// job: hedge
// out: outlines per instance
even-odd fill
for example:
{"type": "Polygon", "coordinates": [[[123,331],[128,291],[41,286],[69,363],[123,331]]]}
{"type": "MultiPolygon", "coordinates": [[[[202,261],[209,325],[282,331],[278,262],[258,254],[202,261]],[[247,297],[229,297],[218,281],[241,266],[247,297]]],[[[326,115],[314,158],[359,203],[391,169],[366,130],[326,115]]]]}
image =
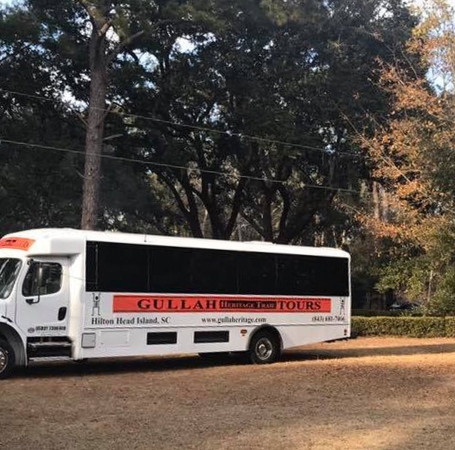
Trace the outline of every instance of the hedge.
{"type": "Polygon", "coordinates": [[[376,336],[380,335],[399,336],[423,338],[436,337],[455,337],[455,317],[405,317],[352,317],[352,335],[365,336],[376,336]]]}
{"type": "Polygon", "coordinates": [[[393,317],[406,315],[407,316],[422,316],[422,313],[413,312],[406,310],[399,310],[395,311],[385,310],[370,310],[352,309],[352,316],[367,317],[377,317],[375,316],[387,317],[391,316],[393,317]]]}

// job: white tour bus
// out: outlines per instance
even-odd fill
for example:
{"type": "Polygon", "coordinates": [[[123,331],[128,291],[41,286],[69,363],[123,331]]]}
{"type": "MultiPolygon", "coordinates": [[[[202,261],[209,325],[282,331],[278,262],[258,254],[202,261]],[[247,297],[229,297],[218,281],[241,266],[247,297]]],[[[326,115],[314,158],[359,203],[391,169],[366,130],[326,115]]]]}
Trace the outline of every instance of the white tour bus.
{"type": "Polygon", "coordinates": [[[350,258],[348,253],[337,249],[288,246],[259,242],[239,242],[61,229],[39,229],[10,234],[0,240],[0,377],[6,377],[15,366],[26,366],[30,361],[59,359],[78,360],[91,358],[198,353],[202,356],[212,356],[232,352],[246,352],[253,363],[267,363],[275,361],[283,349],[314,343],[345,338],[350,335],[350,258]]]}

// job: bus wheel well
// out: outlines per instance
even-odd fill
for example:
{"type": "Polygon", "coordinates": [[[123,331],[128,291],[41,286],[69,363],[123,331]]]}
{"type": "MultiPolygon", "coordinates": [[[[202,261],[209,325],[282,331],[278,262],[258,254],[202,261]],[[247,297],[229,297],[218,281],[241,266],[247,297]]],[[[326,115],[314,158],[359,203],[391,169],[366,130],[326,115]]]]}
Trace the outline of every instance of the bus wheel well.
{"type": "Polygon", "coordinates": [[[249,343],[248,354],[250,361],[254,364],[267,364],[272,363],[278,360],[280,356],[282,348],[282,343],[280,334],[277,329],[271,326],[264,326],[257,329],[252,335],[249,343]]]}
{"type": "Polygon", "coordinates": [[[249,346],[251,342],[251,341],[256,334],[260,332],[264,332],[269,333],[277,339],[280,345],[280,347],[281,351],[283,347],[283,343],[281,335],[278,330],[274,327],[269,325],[265,325],[259,327],[255,329],[253,333],[251,333],[249,341],[249,346]]]}
{"type": "Polygon", "coordinates": [[[17,366],[26,366],[26,355],[23,341],[17,332],[13,328],[6,324],[0,322],[0,339],[7,341],[12,348],[14,352],[15,358],[15,362],[17,366]]]}

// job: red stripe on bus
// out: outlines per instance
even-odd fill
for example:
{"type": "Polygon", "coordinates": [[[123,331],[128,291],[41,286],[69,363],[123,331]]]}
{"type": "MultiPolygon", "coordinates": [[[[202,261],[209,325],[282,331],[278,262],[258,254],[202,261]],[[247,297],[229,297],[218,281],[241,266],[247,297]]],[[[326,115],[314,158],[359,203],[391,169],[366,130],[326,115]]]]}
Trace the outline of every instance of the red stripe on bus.
{"type": "Polygon", "coordinates": [[[147,296],[125,295],[114,295],[113,302],[113,313],[136,313],[141,312],[146,313],[151,312],[155,313],[164,312],[247,312],[276,313],[280,312],[291,313],[331,313],[331,298],[309,298],[261,297],[209,296],[171,296],[153,295],[147,296]]]}
{"type": "Polygon", "coordinates": [[[9,237],[11,238],[6,238],[0,239],[0,248],[2,248],[17,249],[26,251],[32,246],[35,241],[31,239],[15,237],[9,237]]]}

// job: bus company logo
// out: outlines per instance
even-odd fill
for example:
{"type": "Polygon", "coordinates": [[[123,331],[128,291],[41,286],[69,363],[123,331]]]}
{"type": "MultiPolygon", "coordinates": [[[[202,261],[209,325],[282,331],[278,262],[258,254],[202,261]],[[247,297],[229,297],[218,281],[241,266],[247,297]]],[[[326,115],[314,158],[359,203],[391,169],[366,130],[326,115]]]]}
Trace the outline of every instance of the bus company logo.
{"type": "Polygon", "coordinates": [[[96,314],[98,317],[102,315],[101,314],[100,308],[101,294],[92,293],[92,316],[93,318],[96,314]]]}
{"type": "Polygon", "coordinates": [[[132,296],[114,295],[113,304],[113,313],[159,312],[254,312],[327,313],[331,313],[331,298],[326,298],[246,298],[226,297],[204,296],[193,297],[179,296],[132,296]]]}
{"type": "Polygon", "coordinates": [[[339,313],[340,316],[344,316],[345,314],[346,299],[343,296],[340,300],[340,304],[339,313]]]}

